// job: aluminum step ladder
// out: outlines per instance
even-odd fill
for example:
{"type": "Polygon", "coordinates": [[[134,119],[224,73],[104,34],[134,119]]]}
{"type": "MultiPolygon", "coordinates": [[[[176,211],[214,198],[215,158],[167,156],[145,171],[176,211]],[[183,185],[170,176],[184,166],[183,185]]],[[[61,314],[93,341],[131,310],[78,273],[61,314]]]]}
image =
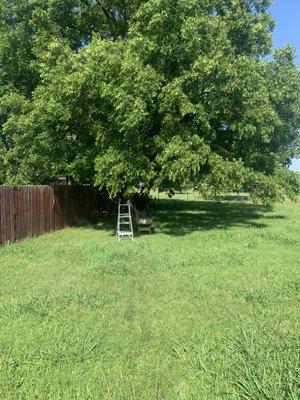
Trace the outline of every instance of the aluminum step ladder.
{"type": "Polygon", "coordinates": [[[117,233],[117,237],[119,242],[123,237],[128,237],[132,240],[134,240],[133,228],[132,221],[131,211],[131,207],[129,203],[123,204],[119,200],[118,207],[118,212],[117,233]]]}

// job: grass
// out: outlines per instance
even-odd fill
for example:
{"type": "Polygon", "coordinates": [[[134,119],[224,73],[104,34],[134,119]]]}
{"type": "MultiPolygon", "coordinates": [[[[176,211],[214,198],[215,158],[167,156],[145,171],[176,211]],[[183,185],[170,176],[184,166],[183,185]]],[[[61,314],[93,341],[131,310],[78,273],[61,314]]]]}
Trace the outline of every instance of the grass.
{"type": "Polygon", "coordinates": [[[0,249],[0,400],[46,399],[183,400],[209,399],[299,400],[299,314],[300,204],[278,205],[273,212],[266,212],[260,207],[229,197],[220,202],[203,202],[194,195],[186,202],[186,196],[178,196],[173,200],[160,200],[156,211],[155,234],[117,243],[111,221],[92,227],[74,227],[5,247],[0,249]]]}

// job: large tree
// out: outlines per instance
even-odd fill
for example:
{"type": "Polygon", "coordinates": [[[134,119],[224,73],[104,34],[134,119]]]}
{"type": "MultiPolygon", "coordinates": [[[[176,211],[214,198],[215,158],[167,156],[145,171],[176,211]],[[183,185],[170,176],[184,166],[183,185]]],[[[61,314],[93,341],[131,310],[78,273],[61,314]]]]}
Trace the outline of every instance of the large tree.
{"type": "Polygon", "coordinates": [[[0,159],[2,163],[2,174],[7,182],[42,183],[64,176],[76,182],[90,182],[108,189],[113,196],[132,191],[142,182],[149,187],[159,187],[171,192],[189,183],[209,196],[232,190],[248,190],[256,197],[268,202],[299,194],[299,178],[287,169],[292,159],[299,154],[299,72],[296,67],[293,49],[289,47],[272,52],[272,30],[274,25],[268,13],[269,0],[194,0],[102,1],[90,0],[2,1],[1,23],[6,36],[0,50],[1,95],[1,134],[0,159]],[[16,65],[9,54],[16,56],[16,65]]]}

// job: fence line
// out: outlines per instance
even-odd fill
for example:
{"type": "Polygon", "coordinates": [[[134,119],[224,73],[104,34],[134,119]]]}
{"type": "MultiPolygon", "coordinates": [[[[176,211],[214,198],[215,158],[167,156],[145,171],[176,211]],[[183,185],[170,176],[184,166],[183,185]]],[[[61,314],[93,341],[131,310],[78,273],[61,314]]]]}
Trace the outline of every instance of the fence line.
{"type": "Polygon", "coordinates": [[[64,186],[60,185],[54,186],[5,186],[0,186],[0,245],[5,243],[18,241],[29,236],[36,236],[54,230],[64,228],[77,220],[89,218],[94,211],[98,208],[101,197],[98,191],[94,188],[88,185],[80,186],[64,186]]]}

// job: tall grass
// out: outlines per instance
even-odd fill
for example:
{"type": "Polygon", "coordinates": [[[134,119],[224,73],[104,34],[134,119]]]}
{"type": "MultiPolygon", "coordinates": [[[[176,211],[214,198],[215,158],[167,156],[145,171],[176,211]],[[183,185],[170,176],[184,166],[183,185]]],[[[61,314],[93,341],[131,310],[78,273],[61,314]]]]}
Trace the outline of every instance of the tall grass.
{"type": "Polygon", "coordinates": [[[184,400],[208,399],[299,400],[299,306],[300,204],[279,205],[273,212],[267,212],[261,207],[230,197],[220,202],[204,202],[192,195],[186,202],[186,194],[172,200],[160,199],[155,212],[155,233],[150,236],[140,236],[133,243],[126,240],[116,243],[113,219],[94,226],[74,227],[9,246],[0,248],[0,400],[43,399],[184,400]]]}

